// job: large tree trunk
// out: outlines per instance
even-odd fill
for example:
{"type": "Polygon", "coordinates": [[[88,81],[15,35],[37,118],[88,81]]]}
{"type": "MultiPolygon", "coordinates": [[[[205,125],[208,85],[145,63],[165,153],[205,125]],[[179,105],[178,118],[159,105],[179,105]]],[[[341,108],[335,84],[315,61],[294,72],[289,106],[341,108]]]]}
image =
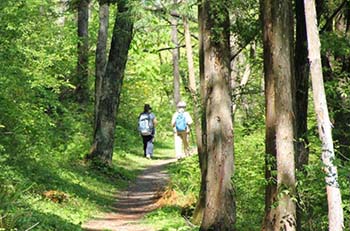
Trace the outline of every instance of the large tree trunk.
{"type": "Polygon", "coordinates": [[[276,138],[277,175],[277,189],[279,194],[276,199],[277,204],[275,217],[276,221],[274,225],[274,230],[277,231],[281,230],[290,231],[296,230],[296,204],[293,198],[296,196],[295,189],[295,154],[294,150],[293,97],[292,92],[293,88],[292,84],[293,72],[293,28],[292,1],[285,1],[283,2],[274,2],[273,6],[274,16],[272,22],[274,34],[272,44],[274,45],[273,54],[279,57],[279,62],[274,62],[273,67],[275,86],[276,138]]]}
{"type": "Polygon", "coordinates": [[[274,80],[273,71],[272,73],[273,61],[277,58],[273,56],[272,35],[273,37],[272,29],[272,0],[261,0],[261,11],[263,22],[263,34],[264,56],[264,66],[265,98],[265,125],[265,177],[267,184],[265,190],[265,212],[262,227],[262,231],[273,231],[273,221],[274,219],[272,211],[272,206],[275,200],[277,191],[276,180],[276,175],[272,174],[276,171],[276,145],[275,141],[276,131],[275,125],[276,121],[275,102],[274,80]]]}
{"type": "Polygon", "coordinates": [[[292,83],[292,68],[293,40],[292,5],[291,1],[278,2],[277,1],[263,1],[262,7],[264,22],[264,40],[265,58],[268,58],[265,62],[265,77],[266,81],[273,81],[272,83],[266,82],[266,97],[272,96],[272,99],[267,99],[267,107],[266,148],[267,156],[266,161],[268,165],[266,171],[266,176],[269,183],[271,180],[272,174],[269,167],[274,165],[270,163],[271,154],[275,154],[273,148],[276,144],[277,176],[277,189],[282,193],[276,197],[276,189],[274,185],[268,185],[266,192],[266,200],[265,217],[263,225],[263,230],[272,230],[276,231],[283,230],[296,230],[295,216],[296,215],[294,198],[295,194],[294,143],[293,144],[294,137],[292,83]],[[276,140],[274,144],[273,137],[275,134],[276,140]],[[271,206],[276,201],[276,207],[271,206]],[[288,193],[281,192],[287,190],[288,193]],[[270,107],[274,104],[274,108],[270,107]],[[271,55],[271,58],[266,56],[271,55]]]}
{"type": "Polygon", "coordinates": [[[206,184],[206,200],[204,213],[200,229],[202,231],[213,230],[230,231],[234,230],[235,218],[235,210],[234,195],[231,178],[234,170],[233,145],[233,129],[230,90],[230,57],[229,34],[229,19],[225,1],[220,1],[212,2],[208,0],[202,0],[202,34],[204,53],[204,75],[205,87],[205,93],[204,97],[205,101],[206,133],[207,167],[206,184]],[[217,15],[221,15],[220,20],[215,20],[217,15]]]}
{"type": "Polygon", "coordinates": [[[110,165],[112,161],[116,120],[116,115],[120,100],[120,95],[129,48],[132,38],[133,24],[130,10],[125,4],[123,0],[118,5],[118,11],[116,16],[110,52],[106,70],[102,81],[101,92],[102,93],[100,98],[96,122],[97,124],[94,134],[94,141],[90,153],[87,158],[96,160],[104,164],[110,165]]]}
{"type": "Polygon", "coordinates": [[[108,0],[100,0],[99,2],[100,6],[99,11],[99,28],[97,45],[96,50],[95,84],[95,109],[94,126],[96,130],[97,122],[97,116],[100,98],[102,94],[101,89],[103,76],[105,72],[106,68],[107,58],[107,42],[108,38],[109,16],[109,5],[108,0]]]}
{"type": "Polygon", "coordinates": [[[343,213],[340,189],[339,190],[337,169],[333,162],[335,158],[331,128],[331,123],[329,117],[323,81],[321,60],[320,53],[320,41],[318,32],[315,5],[314,0],[304,0],[305,8],[305,13],[307,33],[308,43],[309,58],[312,81],[312,87],[313,91],[315,112],[316,112],[318,125],[319,135],[322,142],[322,160],[324,164],[324,170],[326,174],[325,179],[326,183],[328,206],[329,230],[332,231],[340,231],[344,229],[343,213]]]}
{"type": "Polygon", "coordinates": [[[75,86],[76,86],[75,93],[76,98],[77,102],[82,103],[89,101],[88,86],[88,70],[89,42],[88,38],[89,4],[89,0],[80,0],[78,4],[78,50],[77,76],[74,82],[75,86]]]}
{"type": "MultiPolygon", "coordinates": [[[[173,68],[173,76],[174,96],[174,101],[175,107],[181,98],[180,93],[180,81],[179,62],[179,45],[177,33],[177,23],[178,25],[177,19],[175,16],[171,16],[171,39],[174,46],[174,48],[172,52],[173,68]]],[[[174,0],[174,4],[177,4],[177,0],[174,0]]],[[[175,13],[172,15],[176,15],[175,13]]]]}
{"type": "MultiPolygon", "coordinates": [[[[296,144],[296,168],[299,170],[303,170],[304,165],[308,164],[309,156],[309,151],[308,144],[309,144],[307,132],[307,123],[308,101],[309,77],[309,66],[307,56],[307,44],[306,29],[304,9],[304,5],[303,0],[295,0],[296,10],[296,34],[295,57],[295,73],[294,71],[295,79],[295,108],[296,132],[295,136],[296,144]]],[[[301,226],[302,210],[298,205],[297,210],[297,231],[302,231],[301,226]]]]}

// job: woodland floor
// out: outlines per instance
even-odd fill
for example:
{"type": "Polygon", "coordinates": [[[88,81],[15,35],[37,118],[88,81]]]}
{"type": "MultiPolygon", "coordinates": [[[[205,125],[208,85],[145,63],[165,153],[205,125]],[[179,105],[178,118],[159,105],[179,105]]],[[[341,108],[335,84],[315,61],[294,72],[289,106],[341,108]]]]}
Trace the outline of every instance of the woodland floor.
{"type": "Polygon", "coordinates": [[[116,196],[116,201],[114,205],[112,205],[111,212],[93,218],[82,226],[85,231],[100,231],[104,230],[119,231],[155,231],[152,227],[145,226],[140,224],[142,217],[147,213],[157,208],[157,202],[160,198],[169,178],[166,172],[165,166],[171,162],[175,161],[175,159],[160,159],[156,160],[152,160],[150,165],[137,177],[136,181],[123,191],[118,192],[116,196]]]}

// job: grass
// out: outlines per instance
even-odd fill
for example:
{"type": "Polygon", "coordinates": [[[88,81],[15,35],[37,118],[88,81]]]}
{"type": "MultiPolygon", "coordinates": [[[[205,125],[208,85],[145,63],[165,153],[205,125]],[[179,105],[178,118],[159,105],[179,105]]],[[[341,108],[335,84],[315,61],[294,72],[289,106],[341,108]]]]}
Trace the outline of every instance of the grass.
{"type": "MultiPolygon", "coordinates": [[[[4,170],[0,174],[1,185],[0,190],[0,229],[7,230],[14,228],[24,230],[34,225],[36,231],[47,230],[65,230],[69,231],[82,230],[81,225],[93,216],[110,211],[110,206],[114,201],[116,192],[128,186],[130,182],[134,180],[140,171],[152,162],[143,157],[141,139],[135,137],[134,142],[125,149],[117,145],[114,155],[113,166],[109,168],[99,168],[93,167],[86,163],[80,158],[76,158],[75,152],[79,151],[71,149],[69,153],[51,152],[50,156],[40,155],[17,156],[16,158],[8,158],[0,162],[0,167],[4,170]],[[49,191],[55,196],[60,195],[64,198],[59,201],[47,196],[49,191]],[[5,203],[9,204],[5,209],[5,203]],[[6,195],[13,195],[12,197],[6,195]]],[[[170,147],[162,143],[155,143],[155,158],[167,158],[171,156],[170,147]]],[[[78,149],[88,150],[89,144],[83,140],[78,149]]]]}

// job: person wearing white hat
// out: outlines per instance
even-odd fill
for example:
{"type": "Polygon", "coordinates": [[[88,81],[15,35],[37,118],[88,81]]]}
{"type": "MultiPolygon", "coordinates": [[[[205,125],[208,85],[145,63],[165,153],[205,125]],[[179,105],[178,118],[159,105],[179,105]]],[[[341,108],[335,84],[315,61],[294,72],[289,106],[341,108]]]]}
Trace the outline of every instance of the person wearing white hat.
{"type": "Polygon", "coordinates": [[[171,123],[173,127],[175,139],[175,155],[177,159],[181,159],[185,157],[190,155],[189,146],[189,138],[190,126],[193,122],[193,121],[189,113],[185,111],[186,105],[187,104],[183,101],[179,101],[177,105],[177,111],[173,114],[171,123]]]}

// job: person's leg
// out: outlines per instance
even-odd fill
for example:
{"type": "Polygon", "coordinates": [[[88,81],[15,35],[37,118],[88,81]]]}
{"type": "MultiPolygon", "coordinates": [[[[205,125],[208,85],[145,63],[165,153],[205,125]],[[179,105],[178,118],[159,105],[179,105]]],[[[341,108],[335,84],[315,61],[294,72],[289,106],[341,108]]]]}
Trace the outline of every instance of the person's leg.
{"type": "Polygon", "coordinates": [[[144,157],[146,157],[147,142],[147,137],[146,136],[142,136],[143,142],[143,147],[144,157]]]}
{"type": "Polygon", "coordinates": [[[184,132],[180,133],[180,134],[183,146],[183,152],[184,154],[182,155],[186,156],[189,156],[189,149],[188,136],[186,132],[184,132]]]}
{"type": "Polygon", "coordinates": [[[153,140],[153,136],[149,136],[147,137],[147,141],[146,156],[148,157],[152,157],[153,155],[153,147],[154,149],[153,140]]]}
{"type": "Polygon", "coordinates": [[[183,157],[182,150],[182,140],[180,134],[175,133],[174,137],[175,143],[175,155],[177,159],[179,159],[183,157]]]}
{"type": "Polygon", "coordinates": [[[189,137],[187,132],[185,132],[182,137],[184,150],[185,156],[189,156],[190,155],[189,144],[189,139],[188,139],[189,137]]]}

